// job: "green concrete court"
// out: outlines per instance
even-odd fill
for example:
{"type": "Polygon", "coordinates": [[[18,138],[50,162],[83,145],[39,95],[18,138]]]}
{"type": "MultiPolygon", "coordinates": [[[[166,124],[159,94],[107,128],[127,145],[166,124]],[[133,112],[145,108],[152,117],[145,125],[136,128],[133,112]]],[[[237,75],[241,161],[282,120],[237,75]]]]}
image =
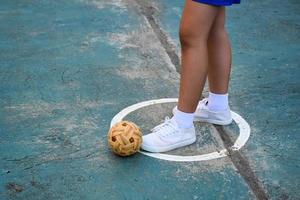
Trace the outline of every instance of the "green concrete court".
{"type": "MultiPolygon", "coordinates": [[[[245,146],[236,152],[230,148],[240,134],[237,123],[224,127],[201,123],[195,123],[197,130],[197,144],[167,153],[173,155],[186,156],[201,155],[227,149],[228,156],[207,161],[181,162],[162,160],[138,153],[131,157],[121,158],[111,153],[105,140],[112,118],[123,109],[134,104],[148,100],[178,97],[180,65],[180,49],[178,35],[178,26],[184,0],[59,0],[2,0],[0,6],[0,195],[0,199],[44,199],[144,200],[247,199],[300,199],[300,65],[300,2],[296,0],[278,1],[242,0],[242,4],[228,8],[226,25],[231,39],[233,53],[232,74],[229,93],[231,109],[243,117],[250,124],[251,134],[245,146]]],[[[175,103],[162,103],[141,108],[124,117],[140,125],[144,135],[167,115],[171,116],[171,111],[175,103]]],[[[207,88],[202,95],[207,96],[207,88]]]]}

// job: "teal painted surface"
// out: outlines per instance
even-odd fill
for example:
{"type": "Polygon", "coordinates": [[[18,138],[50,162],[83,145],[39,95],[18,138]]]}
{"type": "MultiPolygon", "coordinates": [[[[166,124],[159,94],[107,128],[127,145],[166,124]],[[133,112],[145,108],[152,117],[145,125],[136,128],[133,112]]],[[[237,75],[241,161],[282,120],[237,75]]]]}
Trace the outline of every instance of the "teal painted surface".
{"type": "MultiPolygon", "coordinates": [[[[271,199],[299,199],[300,179],[300,162],[298,156],[300,152],[299,140],[300,126],[298,122],[300,111],[300,45],[300,6],[299,1],[292,0],[283,2],[279,1],[244,1],[239,5],[233,6],[227,9],[227,20],[226,24],[232,45],[233,57],[232,73],[230,85],[230,100],[231,108],[242,115],[250,124],[252,131],[250,140],[242,151],[250,161],[252,167],[267,190],[271,199]]],[[[163,1],[159,16],[162,26],[171,38],[178,44],[178,36],[175,29],[179,23],[180,15],[175,14],[181,12],[183,1],[177,1],[167,2],[163,1]]],[[[229,129],[236,131],[235,127],[229,127],[229,129]]]]}
{"type": "MultiPolygon", "coordinates": [[[[300,153],[299,136],[300,127],[298,122],[300,110],[300,83],[299,79],[300,71],[299,64],[300,22],[300,4],[295,1],[287,1],[284,7],[279,3],[273,3],[272,7],[267,6],[269,2],[264,2],[261,6],[259,2],[254,2],[239,11],[239,16],[242,13],[250,13],[246,10],[253,10],[257,15],[245,15],[242,19],[244,25],[239,27],[232,26],[232,31],[239,34],[235,34],[236,43],[234,47],[237,49],[235,57],[232,84],[232,101],[233,109],[237,110],[247,118],[253,128],[251,141],[245,150],[245,154],[252,160],[253,167],[268,191],[271,197],[275,199],[296,199],[299,197],[300,179],[300,162],[297,155],[300,153]],[[246,32],[245,36],[241,35],[246,32]]],[[[238,18],[234,14],[232,18],[238,18]]]]}
{"type": "MultiPolygon", "coordinates": [[[[108,149],[106,142],[106,136],[111,118],[118,112],[125,107],[144,100],[177,96],[178,86],[178,75],[167,70],[168,61],[165,53],[157,39],[141,16],[120,1],[33,1],[2,1],[0,8],[0,158],[0,199],[249,199],[253,197],[248,187],[227,158],[214,161],[197,163],[174,163],[149,158],[138,154],[129,158],[122,159],[113,155],[108,149]]],[[[251,17],[239,19],[241,14],[259,5],[256,1],[233,8],[229,17],[237,20],[227,24],[232,33],[244,28],[239,34],[232,34],[234,49],[234,67],[231,85],[232,95],[231,102],[232,108],[243,115],[251,123],[253,135],[243,152],[250,160],[260,179],[274,198],[295,197],[299,183],[292,180],[299,180],[299,161],[293,157],[299,152],[297,132],[299,128],[295,122],[297,117],[299,100],[299,82],[297,78],[299,58],[295,56],[298,50],[299,35],[296,0],[295,7],[277,8],[277,17],[282,19],[282,23],[269,23],[270,37],[263,31],[268,21],[268,15],[255,25],[255,30],[243,24],[246,20],[253,21],[251,17]],[[278,110],[289,109],[287,114],[276,115],[278,110]],[[268,100],[262,99],[260,94],[270,94],[268,100]],[[249,41],[257,39],[258,48],[249,41]],[[261,106],[261,102],[267,103],[268,107],[261,106]],[[279,102],[280,108],[276,107],[275,102],[279,102]],[[272,87],[279,82],[285,83],[272,87]],[[282,155],[289,155],[288,160],[282,155]]],[[[182,1],[161,1],[160,6],[159,23],[177,44],[177,28],[182,1]]],[[[265,13],[264,9],[255,11],[265,13]]],[[[162,119],[153,117],[157,122],[162,119]]],[[[268,12],[275,12],[270,7],[268,12]]]]}
{"type": "Polygon", "coordinates": [[[226,159],[214,164],[206,163],[171,163],[146,157],[139,154],[129,158],[122,159],[113,155],[107,148],[106,137],[111,118],[123,108],[137,102],[151,99],[177,96],[178,84],[178,76],[173,72],[168,72],[166,54],[155,36],[142,17],[132,10],[128,10],[124,5],[117,1],[75,1],[2,1],[0,11],[0,94],[0,199],[180,199],[184,198],[196,199],[240,196],[245,199],[251,198],[251,193],[241,178],[236,173],[230,162],[226,159]]]}

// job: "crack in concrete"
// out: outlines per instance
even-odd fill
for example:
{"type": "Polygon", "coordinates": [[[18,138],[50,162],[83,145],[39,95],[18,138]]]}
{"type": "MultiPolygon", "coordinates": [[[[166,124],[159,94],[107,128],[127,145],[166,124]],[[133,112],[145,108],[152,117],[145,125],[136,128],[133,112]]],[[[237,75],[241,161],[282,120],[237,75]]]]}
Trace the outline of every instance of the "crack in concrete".
{"type": "Polygon", "coordinates": [[[259,180],[256,176],[252,169],[251,169],[249,161],[242,155],[240,151],[235,151],[230,147],[232,147],[234,143],[231,139],[227,132],[222,126],[214,125],[217,130],[217,131],[222,139],[223,143],[229,154],[228,155],[230,158],[232,162],[237,169],[239,173],[244,179],[253,192],[257,199],[262,200],[268,199],[266,192],[263,187],[259,180]]]}
{"type": "Polygon", "coordinates": [[[58,161],[62,161],[64,162],[70,160],[76,160],[88,158],[97,157],[99,156],[99,150],[96,150],[92,149],[93,151],[81,153],[82,152],[86,150],[76,150],[71,152],[65,153],[59,155],[55,155],[48,157],[49,153],[45,153],[33,156],[27,156],[20,158],[9,159],[5,158],[3,160],[10,162],[14,162],[18,164],[20,166],[24,166],[25,167],[21,167],[23,171],[24,170],[32,169],[33,168],[41,165],[50,163],[58,161]]]}
{"type": "Polygon", "coordinates": [[[168,37],[160,27],[159,23],[157,21],[154,16],[155,11],[156,9],[149,1],[133,0],[134,1],[138,11],[147,19],[147,21],[150,25],[153,31],[156,35],[166,52],[175,68],[177,72],[180,72],[180,61],[179,57],[176,52],[176,47],[170,42],[168,37]]]}

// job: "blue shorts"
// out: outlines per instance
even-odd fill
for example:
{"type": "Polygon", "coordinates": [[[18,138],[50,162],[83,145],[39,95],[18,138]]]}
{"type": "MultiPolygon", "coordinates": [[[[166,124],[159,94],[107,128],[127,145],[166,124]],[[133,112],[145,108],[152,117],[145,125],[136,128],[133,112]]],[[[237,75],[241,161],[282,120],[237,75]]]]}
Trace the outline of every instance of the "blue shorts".
{"type": "Polygon", "coordinates": [[[240,4],[240,0],[192,0],[196,2],[212,5],[215,6],[229,6],[233,4],[240,4]]]}

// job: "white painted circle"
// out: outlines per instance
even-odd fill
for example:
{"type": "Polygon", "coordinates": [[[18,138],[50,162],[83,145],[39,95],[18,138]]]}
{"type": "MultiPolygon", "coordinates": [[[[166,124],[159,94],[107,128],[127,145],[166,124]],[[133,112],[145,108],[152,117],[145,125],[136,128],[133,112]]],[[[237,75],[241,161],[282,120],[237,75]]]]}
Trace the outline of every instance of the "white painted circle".
{"type": "MultiPolygon", "coordinates": [[[[188,156],[173,155],[161,153],[152,153],[144,151],[138,151],[141,153],[148,156],[155,158],[171,161],[187,162],[198,161],[205,161],[225,157],[228,155],[228,151],[225,149],[223,149],[218,152],[214,152],[200,155],[188,156]]],[[[115,115],[111,121],[110,128],[116,123],[122,121],[125,116],[132,112],[136,110],[147,106],[152,105],[163,103],[171,103],[178,102],[178,98],[162,98],[164,99],[159,99],[146,101],[135,104],[123,109],[116,115],[115,115]]],[[[230,148],[234,151],[241,149],[245,145],[248,140],[250,136],[250,127],[248,123],[238,114],[232,111],[231,110],[232,117],[238,126],[240,131],[239,135],[233,146],[230,148]]]]}

